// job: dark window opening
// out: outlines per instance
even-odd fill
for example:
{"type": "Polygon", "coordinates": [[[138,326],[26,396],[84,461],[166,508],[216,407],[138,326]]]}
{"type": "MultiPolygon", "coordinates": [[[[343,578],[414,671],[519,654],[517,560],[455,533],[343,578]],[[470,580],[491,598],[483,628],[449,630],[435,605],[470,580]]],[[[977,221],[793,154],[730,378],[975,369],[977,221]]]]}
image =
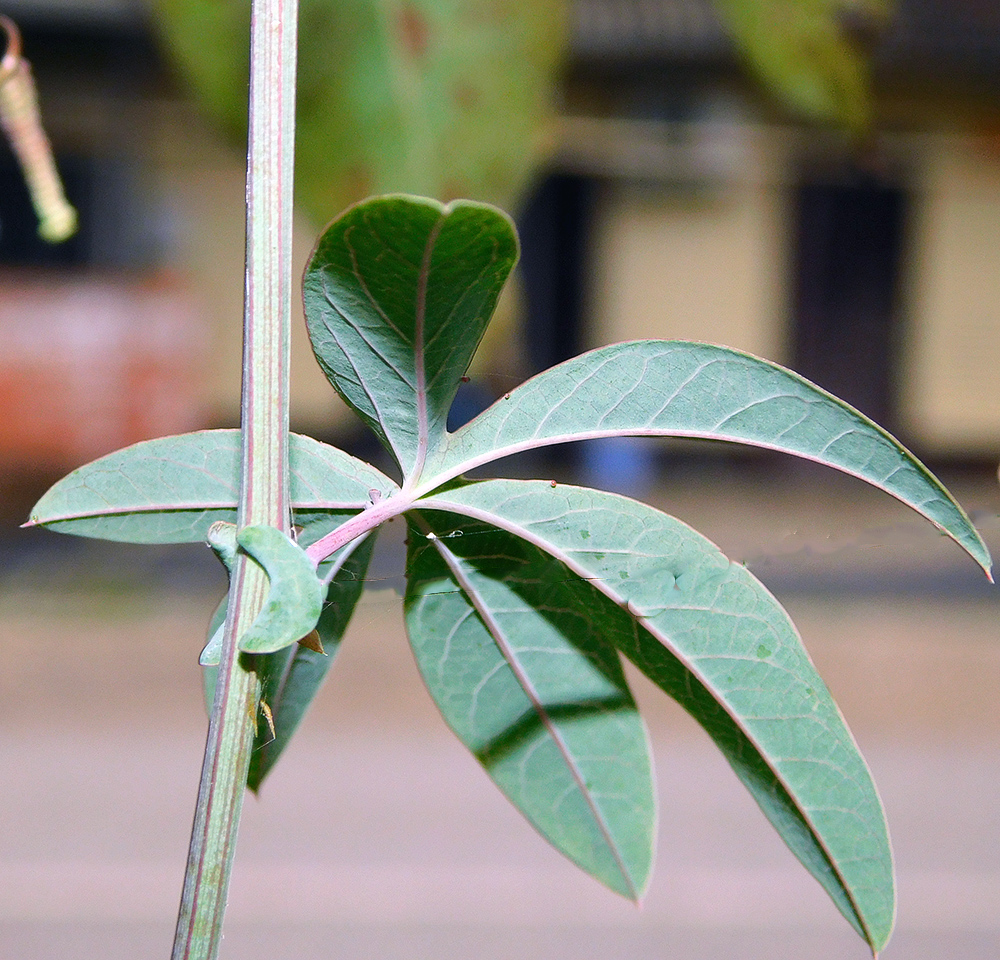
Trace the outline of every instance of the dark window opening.
{"type": "Polygon", "coordinates": [[[845,181],[830,183],[806,183],[797,188],[793,285],[794,369],[890,429],[897,427],[895,344],[899,310],[898,291],[904,244],[906,196],[902,188],[881,182],[869,175],[859,174],[845,181]]]}
{"type": "Polygon", "coordinates": [[[592,178],[566,173],[552,173],[542,180],[528,199],[518,220],[521,245],[520,269],[526,300],[526,347],[531,368],[537,372],[580,353],[586,303],[590,228],[593,221],[597,184],[592,178]]]}

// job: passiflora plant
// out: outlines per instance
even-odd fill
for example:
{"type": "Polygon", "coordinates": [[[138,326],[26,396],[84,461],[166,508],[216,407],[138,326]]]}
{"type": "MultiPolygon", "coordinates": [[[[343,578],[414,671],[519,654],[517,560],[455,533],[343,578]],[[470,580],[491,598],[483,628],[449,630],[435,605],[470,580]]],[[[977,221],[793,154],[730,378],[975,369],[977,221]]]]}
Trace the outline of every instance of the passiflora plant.
{"type": "MultiPolygon", "coordinates": [[[[519,252],[511,220],[493,207],[461,200],[450,204],[400,195],[373,199],[349,209],[323,234],[304,276],[305,311],[315,356],[334,388],[376,434],[399,468],[396,479],[330,445],[294,434],[289,443],[292,536],[264,523],[236,528],[240,467],[240,431],[212,430],[143,442],[81,467],[53,487],[36,505],[30,523],[69,533],[139,543],[209,542],[231,569],[249,558],[267,574],[269,592],[258,616],[236,639],[244,666],[260,679],[260,716],[247,784],[255,790],[273,767],[330,667],[359,595],[378,527],[398,516],[408,524],[405,623],[419,669],[446,722],[505,794],[556,848],[611,889],[638,901],[650,880],[656,815],[648,738],[622,669],[623,655],[703,726],[785,842],[875,952],[890,937],[895,907],[892,856],[882,805],[865,762],[784,609],[753,575],[680,520],[626,496],[540,479],[465,479],[467,472],[514,453],[568,441],[614,436],[685,436],[742,442],[802,456],[860,477],[909,505],[954,539],[989,573],[989,552],[959,505],[934,476],[884,430],[838,399],[776,364],[721,346],[679,341],[637,341],[595,349],[533,377],[453,433],[445,427],[449,409],[519,252]]],[[[218,654],[220,613],[202,658],[211,688],[218,654]]]]}

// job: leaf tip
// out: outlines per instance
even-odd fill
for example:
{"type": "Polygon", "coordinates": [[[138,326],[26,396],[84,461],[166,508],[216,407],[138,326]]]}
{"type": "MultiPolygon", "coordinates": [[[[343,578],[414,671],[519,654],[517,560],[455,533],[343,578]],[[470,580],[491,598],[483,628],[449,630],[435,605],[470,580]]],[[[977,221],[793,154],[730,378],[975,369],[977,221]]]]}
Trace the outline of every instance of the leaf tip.
{"type": "Polygon", "coordinates": [[[637,910],[642,910],[651,872],[647,867],[643,876],[637,877],[629,870],[625,868],[624,864],[620,864],[620,874],[624,883],[622,887],[617,888],[618,892],[627,900],[635,906],[637,910]]]}

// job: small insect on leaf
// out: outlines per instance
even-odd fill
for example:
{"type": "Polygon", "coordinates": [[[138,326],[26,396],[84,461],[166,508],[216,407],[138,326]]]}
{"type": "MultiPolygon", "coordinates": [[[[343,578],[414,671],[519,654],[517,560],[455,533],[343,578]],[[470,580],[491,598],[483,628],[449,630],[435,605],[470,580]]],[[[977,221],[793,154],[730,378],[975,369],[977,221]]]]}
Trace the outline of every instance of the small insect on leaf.
{"type": "Polygon", "coordinates": [[[264,699],[261,699],[259,703],[260,710],[264,717],[269,729],[272,742],[276,739],[275,725],[272,711],[270,707],[264,699]]]}
{"type": "Polygon", "coordinates": [[[326,655],[318,630],[314,629],[307,635],[298,640],[298,644],[304,648],[324,656],[326,655]]]}

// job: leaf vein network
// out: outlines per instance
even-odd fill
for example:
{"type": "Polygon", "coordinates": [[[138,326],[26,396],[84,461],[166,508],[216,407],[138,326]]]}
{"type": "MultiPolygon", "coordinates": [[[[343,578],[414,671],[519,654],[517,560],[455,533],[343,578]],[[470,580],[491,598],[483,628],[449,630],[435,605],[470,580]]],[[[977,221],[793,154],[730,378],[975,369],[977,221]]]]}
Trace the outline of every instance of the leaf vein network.
{"type": "Polygon", "coordinates": [[[680,382],[655,413],[651,417],[648,422],[652,423],[659,419],[670,405],[677,399],[679,395],[697,379],[704,372],[711,366],[725,361],[706,361],[697,365],[695,369],[685,378],[680,382]]]}
{"type": "MultiPolygon", "coordinates": [[[[412,338],[408,338],[390,318],[388,314],[370,291],[359,265],[356,252],[349,238],[355,228],[353,226],[344,231],[343,240],[351,259],[353,275],[364,294],[380,317],[393,332],[409,345],[413,347],[412,338]]],[[[403,257],[397,251],[384,241],[379,233],[372,227],[370,219],[366,218],[366,224],[372,236],[379,241],[386,252],[392,254],[396,259],[419,272],[419,268],[403,257]]]]}
{"type": "MultiPolygon", "coordinates": [[[[628,402],[634,393],[644,386],[649,390],[649,385],[644,382],[649,368],[649,358],[644,358],[640,372],[633,383],[599,418],[597,422],[599,428],[603,429],[604,422],[616,411],[628,402]]],[[[655,414],[647,420],[646,426],[650,427],[659,414],[655,414]]]]}

